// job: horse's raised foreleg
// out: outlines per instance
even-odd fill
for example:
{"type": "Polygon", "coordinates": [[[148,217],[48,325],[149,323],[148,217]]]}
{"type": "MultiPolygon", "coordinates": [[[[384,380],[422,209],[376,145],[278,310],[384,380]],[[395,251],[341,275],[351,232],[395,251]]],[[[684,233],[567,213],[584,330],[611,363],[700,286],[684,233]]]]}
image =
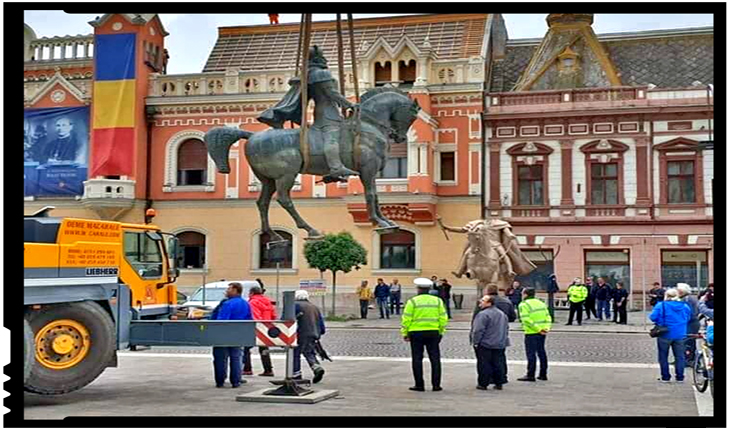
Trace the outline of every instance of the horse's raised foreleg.
{"type": "Polygon", "coordinates": [[[262,185],[261,193],[257,201],[257,206],[260,214],[261,224],[261,233],[268,233],[272,241],[280,241],[284,239],[270,228],[268,215],[271,199],[276,189],[276,182],[272,179],[256,175],[262,185]]]}
{"type": "Polygon", "coordinates": [[[295,222],[298,228],[306,230],[308,233],[309,239],[319,239],[323,237],[321,233],[309,225],[298,213],[295,208],[292,200],[290,196],[290,192],[295,182],[297,173],[292,173],[279,178],[275,180],[277,196],[277,199],[280,205],[288,212],[295,222]]]}

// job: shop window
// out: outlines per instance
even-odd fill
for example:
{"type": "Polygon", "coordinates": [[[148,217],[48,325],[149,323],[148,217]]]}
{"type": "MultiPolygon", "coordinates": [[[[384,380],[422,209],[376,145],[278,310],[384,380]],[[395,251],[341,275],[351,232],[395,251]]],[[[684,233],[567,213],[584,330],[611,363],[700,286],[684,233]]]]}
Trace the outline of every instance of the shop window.
{"type": "Polygon", "coordinates": [[[702,289],[706,287],[708,283],[708,271],[707,252],[702,250],[690,251],[663,250],[662,254],[661,273],[662,285],[667,288],[671,288],[676,287],[677,283],[685,283],[689,285],[694,289],[702,289]]]}
{"type": "Polygon", "coordinates": [[[586,268],[585,275],[595,280],[601,276],[610,286],[614,287],[618,281],[623,282],[624,288],[631,291],[630,266],[630,255],[628,250],[617,250],[613,251],[585,251],[586,268]]]}
{"type": "Polygon", "coordinates": [[[695,203],[696,199],[695,194],[695,165],[694,161],[678,161],[674,162],[667,162],[667,173],[668,179],[667,184],[668,188],[667,192],[668,198],[668,203],[695,203]]]}
{"type": "Polygon", "coordinates": [[[613,205],[618,204],[619,197],[619,186],[618,163],[608,163],[604,164],[598,163],[591,163],[591,204],[598,205],[613,205]]]}
{"type": "Polygon", "coordinates": [[[178,148],[177,185],[202,185],[206,183],[207,169],[207,152],[205,144],[201,141],[197,139],[191,139],[182,143],[178,148]]]}
{"type": "Polygon", "coordinates": [[[534,264],[536,265],[536,269],[526,275],[520,275],[515,277],[515,280],[519,281],[523,287],[532,287],[541,291],[547,290],[550,281],[549,279],[550,275],[554,273],[553,252],[552,250],[522,250],[523,254],[534,264]]]}
{"type": "Polygon", "coordinates": [[[544,198],[544,178],[543,165],[518,166],[518,201],[519,205],[543,205],[545,201],[544,198]]]}
{"type": "Polygon", "coordinates": [[[185,269],[200,269],[205,267],[206,241],[205,235],[197,232],[188,231],[179,233],[177,235],[179,241],[178,260],[178,267],[185,269]]]}
{"type": "Polygon", "coordinates": [[[382,66],[378,61],[375,65],[375,86],[379,87],[391,82],[392,78],[392,69],[391,62],[387,61],[382,66]]]}
{"type": "Polygon", "coordinates": [[[381,260],[380,269],[415,269],[416,265],[416,251],[415,234],[401,229],[398,233],[383,234],[380,239],[380,258],[381,260]]]}
{"type": "Polygon", "coordinates": [[[275,230],[286,243],[273,243],[270,247],[268,245],[272,240],[268,233],[262,233],[259,237],[259,269],[272,269],[277,267],[277,260],[280,264],[280,268],[292,269],[293,256],[292,235],[282,230],[275,230]]]}
{"type": "Polygon", "coordinates": [[[455,156],[455,152],[440,152],[440,181],[456,181],[455,170],[455,162],[456,164],[455,156]]]}

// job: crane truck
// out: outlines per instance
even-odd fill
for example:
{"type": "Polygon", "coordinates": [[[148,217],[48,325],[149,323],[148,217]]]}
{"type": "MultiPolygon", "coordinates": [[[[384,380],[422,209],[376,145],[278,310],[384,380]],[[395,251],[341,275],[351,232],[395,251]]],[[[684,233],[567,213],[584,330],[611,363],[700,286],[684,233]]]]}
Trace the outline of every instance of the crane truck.
{"type": "MultiPolygon", "coordinates": [[[[51,206],[24,218],[24,387],[26,391],[44,395],[63,394],[77,390],[91,383],[108,367],[117,367],[117,350],[127,349],[132,345],[160,346],[256,346],[254,321],[178,321],[168,318],[174,314],[177,297],[174,281],[180,275],[177,266],[177,238],[152,224],[136,224],[111,221],[50,217],[51,206]]],[[[291,307],[293,315],[293,300],[284,307],[291,307]]]]}

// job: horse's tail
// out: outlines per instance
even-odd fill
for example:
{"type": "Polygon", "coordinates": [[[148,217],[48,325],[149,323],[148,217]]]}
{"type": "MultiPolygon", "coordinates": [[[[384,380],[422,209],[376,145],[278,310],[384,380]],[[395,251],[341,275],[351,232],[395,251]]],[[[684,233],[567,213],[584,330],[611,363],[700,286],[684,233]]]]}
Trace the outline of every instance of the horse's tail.
{"type": "Polygon", "coordinates": [[[205,135],[204,140],[208,152],[215,163],[219,172],[226,174],[230,173],[230,167],[228,162],[230,147],[240,139],[249,139],[253,134],[252,132],[228,127],[217,127],[209,130],[205,135]]]}

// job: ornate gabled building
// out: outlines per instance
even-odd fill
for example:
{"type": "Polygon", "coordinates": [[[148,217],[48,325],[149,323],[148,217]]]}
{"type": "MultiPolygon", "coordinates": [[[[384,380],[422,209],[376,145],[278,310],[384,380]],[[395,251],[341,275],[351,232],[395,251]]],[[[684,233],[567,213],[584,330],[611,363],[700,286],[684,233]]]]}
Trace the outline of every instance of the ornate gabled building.
{"type": "MultiPolygon", "coordinates": [[[[141,130],[126,141],[113,144],[122,150],[109,152],[104,146],[108,141],[92,140],[89,176],[79,202],[52,198],[62,215],[114,217],[142,222],[145,208],[150,205],[158,212],[154,223],[180,235],[183,248],[181,286],[199,285],[203,280],[260,278],[270,285],[275,279],[274,265],[265,249],[268,238],[260,235],[256,201],[260,186],[245,160],[240,142],[231,149],[231,175],[218,175],[201,139],[206,131],[214,126],[232,126],[256,132],[268,128],[255,120],[262,111],[278,102],[288,89],[288,80],[295,75],[299,24],[229,27],[220,28],[217,41],[201,74],[165,75],[159,66],[159,53],[164,51],[164,30],[155,16],[110,15],[94,20],[95,38],[107,33],[137,33],[134,59],[136,74],[111,77],[119,81],[134,79],[136,91],[129,95],[137,107],[127,123],[107,128],[141,130]],[[160,42],[145,40],[153,32],[160,37],[160,42]],[[133,190],[133,194],[117,195],[117,190],[133,190]]],[[[368,250],[368,265],[337,280],[352,287],[362,279],[401,277],[403,283],[416,276],[447,275],[455,268],[463,246],[462,240],[447,241],[434,221],[437,214],[454,225],[479,217],[483,93],[490,68],[492,37],[506,34],[501,16],[488,14],[442,14],[354,20],[354,41],[359,91],[391,84],[418,100],[422,110],[405,143],[392,145],[388,163],[377,182],[383,211],[402,226],[400,234],[380,235],[374,232],[365,212],[363,188],[357,177],[347,183],[322,184],[317,177],[301,174],[292,194],[303,217],[325,232],[350,231],[368,250]]],[[[304,240],[287,214],[276,205],[270,214],[273,226],[292,243],[281,269],[281,285],[296,286],[299,279],[319,278],[319,273],[308,268],[302,252],[304,240]]],[[[312,43],[322,47],[337,81],[336,22],[314,22],[312,43]]],[[[350,63],[349,38],[345,30],[345,95],[354,100],[353,68],[350,63]]],[[[48,203],[48,197],[28,196],[27,212],[48,203]]],[[[473,293],[470,281],[461,280],[463,286],[473,293]]],[[[39,62],[31,59],[25,68],[39,62]]]]}
{"type": "Polygon", "coordinates": [[[484,188],[488,214],[508,219],[516,228],[521,242],[536,260],[552,260],[551,254],[559,253],[553,264],[559,280],[565,284],[577,276],[608,277],[611,282],[622,281],[640,303],[642,291],[656,281],[671,286],[684,281],[695,287],[712,282],[713,217],[712,210],[713,152],[700,142],[711,140],[713,105],[713,28],[680,29],[597,35],[592,31],[592,14],[552,14],[547,17],[548,31],[543,39],[515,40],[495,48],[495,57],[486,101],[485,126],[489,155],[485,161],[488,177],[484,188]]]}

